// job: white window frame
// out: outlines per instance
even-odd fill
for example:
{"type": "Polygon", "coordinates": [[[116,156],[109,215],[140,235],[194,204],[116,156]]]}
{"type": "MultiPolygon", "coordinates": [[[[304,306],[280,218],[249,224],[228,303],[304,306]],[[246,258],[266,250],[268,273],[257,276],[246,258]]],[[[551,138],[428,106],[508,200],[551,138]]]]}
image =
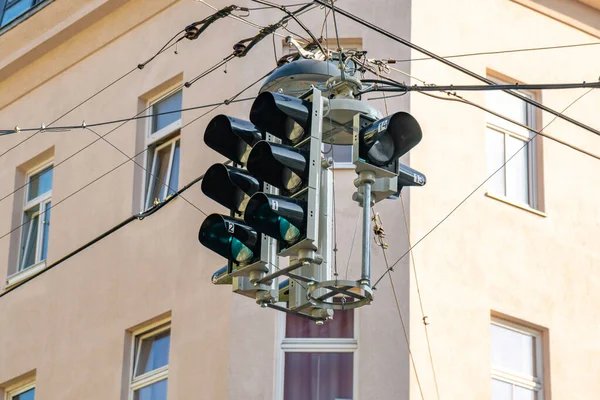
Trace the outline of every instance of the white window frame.
{"type": "MultiPolygon", "coordinates": [[[[182,118],[177,120],[155,132],[152,132],[152,118],[151,116],[154,112],[154,104],[155,104],[183,90],[173,91],[178,85],[174,85],[160,95],[150,99],[148,102],[146,131],[145,140],[145,146],[146,148],[144,164],[149,172],[146,172],[143,182],[143,192],[141,209],[145,210],[152,207],[154,199],[149,198],[154,189],[153,183],[156,179],[151,179],[152,175],[157,176],[156,165],[156,156],[158,151],[170,144],[172,145],[166,177],[166,183],[161,190],[167,190],[170,185],[171,169],[174,155],[175,143],[181,138],[182,118]]],[[[177,191],[178,188],[171,188],[177,191]]]]}
{"type": "Polygon", "coordinates": [[[132,333],[132,338],[130,371],[129,400],[133,400],[135,391],[136,391],[160,381],[168,378],[170,358],[169,353],[169,363],[165,366],[151,371],[136,377],[135,374],[139,359],[138,343],[150,337],[154,336],[171,329],[171,318],[161,320],[146,326],[132,333]]]}
{"type": "Polygon", "coordinates": [[[158,153],[163,149],[170,146],[170,151],[169,160],[165,177],[165,184],[162,185],[161,192],[161,197],[166,199],[169,189],[177,190],[178,188],[170,188],[171,180],[171,171],[172,169],[176,145],[180,140],[180,135],[177,135],[161,144],[152,148],[152,161],[148,163],[150,169],[145,181],[147,186],[145,204],[145,209],[152,207],[154,199],[152,197],[152,193],[154,192],[155,186],[158,182],[156,177],[158,176],[157,165],[158,153]]]}
{"type": "MultiPolygon", "coordinates": [[[[510,136],[528,143],[526,150],[527,150],[528,186],[528,193],[529,203],[523,203],[502,193],[495,193],[488,190],[487,194],[491,197],[497,197],[507,202],[525,206],[534,210],[538,209],[537,171],[538,167],[536,153],[536,141],[531,138],[536,134],[529,129],[527,137],[521,133],[512,131],[506,128],[491,123],[488,118],[486,121],[486,127],[504,135],[504,164],[508,158],[506,151],[507,147],[507,138],[510,136]]],[[[535,130],[537,125],[536,110],[534,106],[527,103],[525,105],[526,120],[523,124],[529,127],[530,129],[535,130]]],[[[496,77],[493,74],[487,77],[492,80],[497,84],[510,84],[504,80],[496,77]]],[[[504,175],[504,192],[506,192],[508,183],[507,174],[507,168],[505,167],[501,170],[504,175]]],[[[535,94],[527,91],[519,90],[519,94],[532,99],[536,98],[535,94]]],[[[490,107],[490,103],[485,105],[490,107]]]]}
{"type": "Polygon", "coordinates": [[[5,400],[12,400],[17,396],[26,392],[32,389],[35,389],[36,385],[35,386],[36,381],[32,381],[25,384],[21,383],[14,385],[10,387],[6,390],[5,400]]]}
{"type": "MultiPolygon", "coordinates": [[[[27,173],[26,188],[22,213],[23,213],[23,224],[25,224],[25,213],[38,205],[40,210],[34,216],[39,215],[38,224],[38,231],[36,247],[35,262],[30,266],[24,269],[24,251],[21,249],[26,249],[32,232],[32,225],[29,223],[29,232],[25,243],[22,243],[23,239],[23,235],[21,236],[19,250],[19,261],[17,269],[17,272],[21,272],[45,263],[45,259],[41,259],[42,250],[44,235],[43,231],[45,221],[44,217],[46,205],[52,201],[52,188],[47,192],[33,199],[28,201],[31,177],[52,166],[54,161],[48,160],[27,173]]],[[[24,230],[25,225],[21,226],[24,230]]]]}
{"type": "Polygon", "coordinates": [[[543,400],[544,396],[544,384],[543,353],[543,336],[542,332],[492,316],[491,325],[498,326],[531,336],[535,339],[534,342],[535,347],[534,351],[535,357],[534,363],[535,369],[535,376],[530,376],[498,367],[491,366],[491,378],[514,385],[516,385],[536,392],[537,400],[543,400]]]}
{"type": "MultiPolygon", "coordinates": [[[[284,392],[285,370],[285,353],[290,352],[311,352],[335,353],[348,352],[353,353],[353,395],[352,400],[358,400],[358,386],[359,376],[358,372],[359,364],[359,350],[358,346],[359,336],[358,309],[353,309],[354,317],[354,338],[286,338],[286,313],[278,313],[276,351],[275,400],[283,400],[284,392]]],[[[285,306],[282,302],[280,305],[285,306]]],[[[310,323],[315,322],[306,321],[310,323]]]]}

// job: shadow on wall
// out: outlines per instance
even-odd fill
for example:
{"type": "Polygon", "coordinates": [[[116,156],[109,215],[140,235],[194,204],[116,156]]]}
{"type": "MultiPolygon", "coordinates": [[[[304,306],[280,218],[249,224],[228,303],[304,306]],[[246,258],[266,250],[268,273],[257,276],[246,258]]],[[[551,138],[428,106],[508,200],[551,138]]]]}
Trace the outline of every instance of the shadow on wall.
{"type": "Polygon", "coordinates": [[[574,1],[554,0],[511,0],[520,4],[549,16],[561,22],[565,23],[600,38],[600,0],[578,0],[574,1]]]}

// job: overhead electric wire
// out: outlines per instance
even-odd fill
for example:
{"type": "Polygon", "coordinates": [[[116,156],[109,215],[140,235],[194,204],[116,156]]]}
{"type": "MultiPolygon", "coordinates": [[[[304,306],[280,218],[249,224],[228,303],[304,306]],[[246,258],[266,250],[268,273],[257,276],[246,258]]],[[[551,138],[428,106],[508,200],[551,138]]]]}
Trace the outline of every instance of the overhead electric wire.
{"type": "Polygon", "coordinates": [[[422,86],[401,84],[393,84],[384,80],[378,79],[364,79],[360,82],[366,83],[386,84],[390,86],[372,86],[360,91],[360,95],[376,91],[389,92],[400,91],[404,92],[411,91],[423,92],[436,91],[489,91],[500,90],[504,91],[509,90],[546,90],[569,89],[594,88],[600,88],[600,82],[594,82],[545,84],[521,84],[517,83],[513,84],[481,85],[446,85],[444,86],[431,84],[422,86]]]}
{"type": "MultiPolygon", "coordinates": [[[[113,227],[64,256],[47,266],[43,269],[19,283],[5,290],[0,295],[0,299],[20,287],[45,273],[98,242],[119,230],[125,226],[136,220],[141,220],[153,214],[177,197],[181,197],[181,194],[187,190],[196,183],[202,180],[205,174],[203,174],[186,185],[172,196],[154,207],[138,214],[133,215],[127,218],[113,227]]],[[[126,160],[124,163],[117,166],[117,168],[127,162],[126,160]]]]}
{"type": "MultiPolygon", "coordinates": [[[[167,193],[175,192],[178,190],[175,190],[165,182],[160,182],[160,178],[153,173],[147,170],[147,168],[142,165],[135,160],[136,156],[130,157],[125,152],[91,128],[86,128],[95,134],[101,139],[126,157],[127,161],[131,161],[156,180],[159,185],[167,187],[167,193]]],[[[207,214],[191,202],[181,195],[179,196],[190,205],[206,216],[207,214]]],[[[207,113],[211,113],[214,109],[207,112],[207,113]]],[[[217,106],[216,105],[215,110],[217,106]]]]}
{"type": "Polygon", "coordinates": [[[309,35],[312,40],[319,48],[323,54],[327,54],[318,40],[314,35],[298,17],[295,12],[291,12],[284,6],[270,2],[266,0],[252,0],[252,1],[268,6],[278,9],[285,13],[292,19],[309,35]]]}
{"type": "Polygon", "coordinates": [[[576,146],[547,134],[540,130],[536,130],[524,124],[509,118],[489,109],[464,98],[464,97],[455,95],[451,93],[447,93],[450,97],[444,97],[438,96],[428,93],[421,93],[421,94],[438,99],[446,101],[453,101],[469,105],[480,109],[499,118],[528,130],[529,131],[560,144],[593,158],[600,160],[600,155],[596,155],[576,146]]]}
{"type": "MultiPolygon", "coordinates": [[[[421,399],[424,399],[424,395],[420,380],[418,375],[415,361],[412,352],[410,348],[410,342],[407,331],[403,316],[401,310],[394,283],[390,273],[389,277],[393,295],[394,297],[396,306],[401,323],[402,328],[404,335],[405,341],[407,345],[407,349],[415,375],[418,388],[420,393],[421,399]]],[[[388,261],[386,256],[385,249],[381,246],[386,267],[389,267],[388,261]]]]}
{"type": "MultiPolygon", "coordinates": [[[[266,27],[255,23],[244,18],[239,17],[234,15],[229,15],[229,19],[230,18],[248,25],[261,30],[265,29],[266,27]]],[[[193,0],[200,3],[201,3],[214,10],[219,10],[204,0],[193,0]]],[[[309,11],[316,7],[309,7],[299,12],[295,10],[296,16],[298,16],[309,11]]],[[[275,35],[285,39],[287,36],[274,32],[275,35]]],[[[303,2],[304,6],[310,6],[314,3],[304,3],[303,2]]]]}
{"type": "MultiPolygon", "coordinates": [[[[14,286],[0,293],[0,298],[6,295],[21,286],[48,271],[77,254],[125,226],[137,219],[141,220],[148,216],[153,214],[177,197],[182,197],[181,194],[198,182],[202,180],[205,174],[193,180],[173,195],[168,197],[162,202],[147,210],[138,214],[131,216],[107,231],[100,235],[53,263],[34,275],[14,286]]],[[[56,203],[51,204],[50,209],[63,202],[97,181],[148,150],[148,146],[146,148],[103,174],[56,203]]],[[[189,125],[204,116],[212,112],[221,105],[227,105],[233,102],[239,102],[248,100],[254,98],[235,100],[240,94],[260,81],[256,81],[234,96],[233,95],[231,100],[227,100],[221,103],[217,103],[215,107],[186,124],[184,127],[189,125]]],[[[22,225],[0,237],[0,240],[22,226],[22,225]]],[[[195,205],[195,208],[205,215],[207,215],[195,205]]],[[[213,105],[207,105],[203,107],[209,107],[213,105]]]]}
{"type": "MultiPolygon", "coordinates": [[[[535,133],[524,145],[511,156],[497,169],[480,184],[476,187],[445,216],[414,244],[396,261],[389,267],[387,269],[381,277],[377,279],[373,287],[374,290],[377,285],[393,268],[396,265],[419,244],[442,224],[490,179],[497,173],[503,169],[506,165],[509,162],[533,140],[539,133],[535,133]]],[[[563,113],[594,89],[592,88],[578,97],[562,110],[563,113]]],[[[540,130],[542,131],[548,128],[558,117],[556,116],[540,130]]]]}
{"type": "MultiPolygon", "coordinates": [[[[517,125],[534,133],[586,155],[596,159],[600,159],[600,155],[596,155],[581,148],[568,143],[545,133],[540,130],[536,130],[531,127],[509,118],[490,109],[480,105],[454,93],[446,91],[441,91],[450,97],[442,97],[427,93],[420,92],[421,94],[438,99],[446,101],[452,101],[466,104],[480,109],[486,112],[513,124],[517,125]]],[[[375,97],[367,100],[377,100],[386,98],[387,99],[400,96],[404,96],[406,92],[400,93],[402,94],[386,96],[385,94],[381,97],[375,97]]],[[[426,82],[411,75],[411,78],[424,83],[426,82]]],[[[394,68],[389,68],[396,72],[402,73],[404,72],[394,68]]],[[[399,83],[392,79],[390,79],[394,82],[399,83]]]]}
{"type": "MultiPolygon", "coordinates": [[[[413,274],[415,279],[416,291],[418,297],[422,319],[428,350],[434,383],[438,400],[440,399],[439,387],[435,367],[434,360],[431,348],[430,339],[428,333],[428,326],[427,317],[425,313],[421,294],[415,259],[414,258],[414,252],[410,250],[410,256],[412,263],[413,274]]],[[[400,198],[404,219],[404,224],[407,236],[408,244],[409,248],[412,248],[411,241],[410,232],[408,224],[408,219],[404,203],[403,195],[401,191],[400,198]]],[[[389,268],[387,260],[384,252],[384,256],[386,264],[386,268],[389,268]]],[[[389,274],[390,279],[391,281],[391,274],[389,274]]]]}
{"type": "MultiPolygon", "coordinates": [[[[414,44],[407,40],[365,20],[347,11],[337,7],[335,11],[358,23],[395,41],[411,48],[437,60],[442,63],[471,77],[490,85],[495,85],[495,82],[468,69],[441,57],[434,53],[414,44]]],[[[557,117],[586,130],[600,136],[600,131],[582,123],[538,102],[511,90],[505,90],[504,92],[525,102],[547,112],[551,113],[557,117]]],[[[331,4],[324,0],[313,0],[317,3],[328,8],[332,8],[331,4]]]]}
{"type": "MultiPolygon", "coordinates": [[[[141,70],[140,65],[146,65],[160,55],[174,44],[169,46],[165,45],[153,56],[145,62],[138,65],[116,79],[79,103],[55,119],[46,126],[47,129],[50,126],[66,116],[78,108],[103,92],[112,86],[125,78],[135,71],[137,70],[141,70]]],[[[6,150],[0,154],[0,158],[9,152],[37,135],[45,129],[38,129],[35,133],[25,138],[21,141],[6,150]]],[[[167,42],[167,44],[173,41],[182,31],[180,31],[167,42]]],[[[1,130],[2,134],[6,134],[9,130],[1,130]]]]}
{"type": "MultiPolygon", "coordinates": [[[[525,48],[504,50],[494,51],[488,51],[468,53],[459,54],[444,56],[441,57],[445,59],[454,58],[459,58],[475,56],[488,55],[493,55],[514,53],[547,50],[560,49],[581,47],[588,46],[600,45],[600,42],[594,42],[590,43],[584,43],[565,45],[560,45],[540,47],[525,48]]],[[[418,58],[403,59],[399,60],[395,59],[389,59],[396,63],[431,60],[435,58],[429,57],[422,57],[418,58]]]]}

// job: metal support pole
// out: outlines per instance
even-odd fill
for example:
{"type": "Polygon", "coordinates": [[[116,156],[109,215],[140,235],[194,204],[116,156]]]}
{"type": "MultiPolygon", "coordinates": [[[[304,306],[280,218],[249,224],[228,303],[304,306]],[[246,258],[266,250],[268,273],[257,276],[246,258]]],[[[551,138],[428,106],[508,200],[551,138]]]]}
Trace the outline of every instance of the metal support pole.
{"type": "Polygon", "coordinates": [[[362,254],[362,259],[361,282],[363,284],[370,285],[371,266],[370,265],[370,254],[371,212],[370,208],[371,202],[371,183],[369,180],[365,180],[362,184],[363,191],[362,195],[363,215],[363,231],[362,254]]]}

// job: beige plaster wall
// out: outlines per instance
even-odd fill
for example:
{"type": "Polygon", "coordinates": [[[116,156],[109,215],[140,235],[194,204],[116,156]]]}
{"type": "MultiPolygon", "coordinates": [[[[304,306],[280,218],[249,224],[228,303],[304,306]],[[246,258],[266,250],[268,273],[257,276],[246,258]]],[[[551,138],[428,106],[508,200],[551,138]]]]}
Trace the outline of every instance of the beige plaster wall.
{"type": "MultiPolygon", "coordinates": [[[[246,399],[273,399],[277,376],[276,311],[259,309],[252,300],[232,295],[228,287],[211,285],[210,276],[225,261],[201,246],[195,238],[204,215],[179,198],[151,217],[132,223],[73,258],[0,299],[0,382],[7,382],[35,369],[37,384],[36,399],[75,398],[96,399],[127,398],[129,329],[160,315],[172,315],[172,333],[169,380],[169,398],[246,399]]],[[[101,0],[81,2],[57,0],[1,37],[0,126],[30,127],[48,123],[155,53],[177,30],[212,13],[208,7],[192,1],[101,0]]],[[[41,133],[0,157],[0,195],[6,195],[22,184],[23,171],[17,169],[44,152],[53,151],[55,166],[51,226],[49,264],[139,211],[140,169],[129,161],[104,177],[98,178],[125,161],[126,157],[88,130],[41,133]],[[96,178],[100,179],[78,193],[73,193],[96,178]]],[[[257,32],[253,28],[228,18],[207,30],[199,41],[179,43],[177,56],[170,50],[141,71],[137,70],[62,119],[58,124],[81,124],[133,116],[140,110],[141,97],[170,79],[187,81],[230,53],[232,44],[257,32]]],[[[359,312],[358,391],[354,398],[409,398],[409,367],[407,348],[388,280],[382,283],[372,306],[359,312]]],[[[226,75],[220,70],[183,92],[183,107],[214,103],[233,95],[273,67],[272,41],[267,37],[245,58],[229,62],[226,75]]],[[[248,115],[251,102],[224,106],[182,129],[180,187],[223,158],[203,145],[202,134],[210,118],[220,112],[244,118],[248,115]]],[[[336,179],[338,234],[338,268],[345,273],[358,208],[351,201],[353,171],[337,170],[336,179]]],[[[387,258],[394,259],[407,249],[407,238],[397,201],[375,207],[381,213],[392,244],[387,258]]],[[[341,37],[361,37],[370,57],[387,57],[390,42],[337,16],[341,37]]],[[[139,150],[139,133],[144,131],[144,122],[130,122],[105,138],[131,157],[139,150]]],[[[378,19],[381,25],[410,36],[410,10],[408,2],[381,2],[394,18],[378,19]]],[[[0,279],[14,272],[19,240],[19,230],[0,240],[0,279]]],[[[9,232],[20,219],[22,194],[0,201],[0,230],[9,232]]],[[[393,276],[408,327],[408,272],[406,263],[399,265],[393,276]]],[[[183,196],[207,214],[225,211],[202,194],[198,184],[183,196]]],[[[342,6],[371,20],[382,18],[377,10],[358,0],[344,1],[342,6]]],[[[279,11],[253,12],[250,19],[264,26],[282,17],[279,11]]],[[[324,11],[316,9],[303,19],[317,33],[321,29],[324,11]]],[[[373,245],[373,276],[381,274],[385,267],[380,251],[373,245]]],[[[349,277],[358,278],[359,266],[358,238],[349,267],[349,277]]],[[[23,134],[2,137],[2,149],[6,150],[30,136],[23,134]]],[[[389,100],[390,111],[408,108],[408,98],[389,100]]],[[[207,110],[183,113],[184,126],[207,110]]],[[[100,134],[108,133],[112,126],[94,129],[100,134]]],[[[227,2],[214,0],[209,3],[222,8],[227,2]]],[[[331,19],[327,29],[331,37],[334,31],[331,19]]],[[[399,49],[400,55],[409,56],[408,49],[399,49]]],[[[258,85],[245,94],[257,94],[258,85]]],[[[300,28],[290,23],[290,29],[297,32],[300,28]]]]}
{"type": "MultiPolygon", "coordinates": [[[[485,184],[414,250],[425,314],[429,316],[429,330],[440,393],[444,398],[486,399],[490,397],[490,314],[494,312],[525,321],[547,330],[544,340],[549,347],[545,355],[546,399],[591,398],[598,390],[599,326],[593,321],[600,299],[597,292],[599,257],[597,242],[600,232],[598,201],[599,161],[549,140],[543,140],[543,190],[546,218],[485,196],[485,184]]],[[[426,172],[429,179],[425,188],[411,192],[411,239],[413,243],[425,235],[487,177],[485,158],[485,114],[476,108],[417,95],[411,97],[411,110],[424,127],[424,141],[410,154],[413,167],[426,172]]],[[[514,2],[499,0],[448,2],[424,1],[413,4],[412,38],[416,43],[442,55],[594,42],[598,39],[514,2]]],[[[482,75],[491,69],[525,83],[548,83],[596,81],[598,77],[596,65],[600,49],[592,47],[457,58],[453,61],[482,75]]],[[[415,281],[411,278],[411,344],[426,398],[435,396],[431,369],[416,296],[415,281]]],[[[470,84],[478,82],[434,61],[414,62],[411,71],[415,77],[439,84],[470,84]]],[[[600,154],[598,136],[556,119],[545,132],[595,154],[600,154]]],[[[600,119],[596,111],[600,93],[594,91],[569,108],[566,114],[596,128],[600,126],[600,119]]],[[[582,94],[583,90],[543,91],[541,98],[545,105],[561,111],[582,94]]],[[[484,93],[464,93],[464,97],[479,104],[485,104],[484,93]]],[[[549,124],[554,116],[542,113],[539,127],[549,124]]],[[[411,389],[411,399],[421,398],[418,391],[411,389]]],[[[422,56],[414,51],[412,57],[422,56]]]]}

